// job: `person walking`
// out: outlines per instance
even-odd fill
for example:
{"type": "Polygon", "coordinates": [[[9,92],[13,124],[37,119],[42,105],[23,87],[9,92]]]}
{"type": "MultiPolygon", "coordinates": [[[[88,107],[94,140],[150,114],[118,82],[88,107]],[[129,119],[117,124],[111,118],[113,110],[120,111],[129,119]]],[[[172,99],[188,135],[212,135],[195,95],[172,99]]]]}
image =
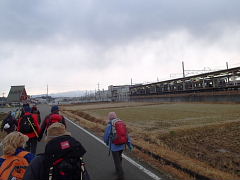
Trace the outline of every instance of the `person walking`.
{"type": "Polygon", "coordinates": [[[83,179],[89,180],[89,176],[87,172],[83,163],[82,157],[86,152],[85,148],[81,144],[81,143],[72,137],[70,132],[66,131],[65,126],[61,123],[56,122],[49,126],[47,131],[47,135],[45,139],[47,143],[45,147],[45,152],[42,154],[40,154],[33,160],[28,168],[24,178],[24,180],[46,180],[50,179],[54,180],[65,179],[63,180],[74,179],[83,179]]]}
{"type": "Polygon", "coordinates": [[[122,166],[122,154],[125,147],[127,145],[131,152],[133,149],[133,145],[132,145],[130,137],[129,137],[127,132],[126,125],[123,121],[118,118],[115,112],[109,112],[108,115],[108,122],[104,135],[104,141],[109,148],[109,153],[111,150],[116,172],[118,179],[122,179],[124,178],[124,174],[122,166]]]}
{"type": "Polygon", "coordinates": [[[48,127],[52,124],[58,122],[62,123],[66,128],[66,124],[64,116],[60,115],[59,112],[59,106],[55,105],[51,107],[51,113],[45,117],[45,118],[41,125],[41,131],[39,136],[38,141],[41,141],[42,137],[45,131],[45,135],[46,134],[48,127]]]}
{"type": "Polygon", "coordinates": [[[18,126],[17,130],[22,133],[28,136],[29,138],[28,142],[27,140],[27,145],[26,150],[27,150],[34,154],[36,153],[37,143],[37,138],[39,137],[40,129],[39,123],[38,116],[37,114],[32,114],[31,112],[31,108],[28,106],[27,105],[24,109],[24,113],[22,117],[19,118],[18,122],[18,126]]]}
{"type": "Polygon", "coordinates": [[[15,119],[18,120],[20,118],[21,114],[21,108],[17,108],[16,110],[15,119]]]}
{"type": "Polygon", "coordinates": [[[24,147],[29,138],[25,135],[19,132],[15,131],[9,134],[4,138],[2,142],[3,152],[3,156],[0,157],[0,179],[23,179],[25,173],[28,165],[34,159],[35,155],[28,152],[24,149],[24,147]]]}
{"type": "Polygon", "coordinates": [[[8,134],[16,130],[17,125],[18,125],[17,121],[13,115],[11,111],[10,111],[7,116],[2,122],[1,126],[1,130],[2,132],[4,131],[8,134]]]}
{"type": "Polygon", "coordinates": [[[38,115],[39,125],[41,124],[41,118],[40,111],[38,110],[36,105],[33,105],[31,111],[32,114],[37,114],[38,115]]]}

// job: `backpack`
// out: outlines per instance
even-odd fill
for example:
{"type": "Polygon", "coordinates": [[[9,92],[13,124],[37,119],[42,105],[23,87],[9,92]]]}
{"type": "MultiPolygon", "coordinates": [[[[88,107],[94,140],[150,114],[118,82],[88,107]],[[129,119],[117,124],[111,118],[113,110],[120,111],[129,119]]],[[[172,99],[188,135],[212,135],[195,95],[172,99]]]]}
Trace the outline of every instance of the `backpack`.
{"type": "Polygon", "coordinates": [[[35,122],[34,124],[34,120],[31,114],[29,115],[24,115],[21,121],[20,128],[20,132],[24,134],[35,132],[33,131],[37,129],[35,122]]]}
{"type": "Polygon", "coordinates": [[[128,141],[128,135],[126,126],[125,122],[119,119],[114,119],[111,121],[112,129],[111,135],[112,139],[112,143],[118,145],[126,144],[128,141]]]}
{"type": "Polygon", "coordinates": [[[2,164],[0,168],[0,180],[22,180],[24,177],[26,170],[29,165],[28,161],[24,158],[30,152],[24,151],[21,152],[14,156],[2,156],[0,157],[6,160],[2,163],[2,164]]]}
{"type": "Polygon", "coordinates": [[[48,119],[47,124],[47,130],[48,128],[51,124],[52,124],[57,122],[62,123],[63,120],[63,116],[62,116],[58,114],[51,114],[48,119]]]}
{"type": "Polygon", "coordinates": [[[48,143],[45,150],[46,157],[47,155],[46,162],[48,163],[47,167],[49,167],[49,179],[54,180],[88,180],[90,179],[84,164],[82,157],[86,151],[85,150],[80,143],[70,136],[64,135],[66,136],[62,136],[55,138],[48,143]]]}
{"type": "Polygon", "coordinates": [[[9,117],[3,121],[4,125],[3,126],[4,129],[6,130],[14,126],[14,119],[11,117],[9,117]]]}

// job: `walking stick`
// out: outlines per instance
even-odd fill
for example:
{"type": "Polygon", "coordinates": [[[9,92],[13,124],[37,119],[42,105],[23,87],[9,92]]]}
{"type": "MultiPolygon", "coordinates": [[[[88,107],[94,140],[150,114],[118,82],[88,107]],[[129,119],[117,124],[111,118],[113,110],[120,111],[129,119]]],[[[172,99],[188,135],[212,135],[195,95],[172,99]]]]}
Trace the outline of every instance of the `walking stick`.
{"type": "Polygon", "coordinates": [[[111,137],[110,140],[109,151],[108,155],[110,156],[111,146],[112,142],[111,141],[111,137]]]}
{"type": "Polygon", "coordinates": [[[28,117],[27,118],[34,132],[38,139],[38,136],[39,138],[38,134],[32,124],[28,117]]]}

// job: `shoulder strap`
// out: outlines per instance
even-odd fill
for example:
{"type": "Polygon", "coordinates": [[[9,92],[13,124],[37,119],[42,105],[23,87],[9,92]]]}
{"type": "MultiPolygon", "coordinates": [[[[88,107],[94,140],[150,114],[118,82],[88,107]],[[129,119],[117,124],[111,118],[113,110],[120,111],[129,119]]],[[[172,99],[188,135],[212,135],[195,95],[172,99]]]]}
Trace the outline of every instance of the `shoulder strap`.
{"type": "Polygon", "coordinates": [[[111,125],[114,126],[115,126],[115,125],[118,121],[122,121],[120,119],[116,118],[117,119],[113,119],[111,122],[111,125]]]}
{"type": "Polygon", "coordinates": [[[21,152],[16,155],[16,156],[24,158],[22,157],[24,157],[31,152],[25,151],[21,151],[21,152]]]}

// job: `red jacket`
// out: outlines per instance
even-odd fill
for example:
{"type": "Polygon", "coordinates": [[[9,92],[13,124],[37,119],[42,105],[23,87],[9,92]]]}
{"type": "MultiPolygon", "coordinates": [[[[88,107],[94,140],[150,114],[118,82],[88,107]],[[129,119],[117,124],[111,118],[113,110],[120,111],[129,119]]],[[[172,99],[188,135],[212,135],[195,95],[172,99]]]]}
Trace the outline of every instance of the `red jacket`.
{"type": "MultiPolygon", "coordinates": [[[[38,135],[39,135],[41,131],[40,128],[38,117],[38,116],[37,114],[33,114],[29,112],[27,112],[23,115],[32,115],[34,122],[34,123],[36,126],[36,131],[38,135]]],[[[29,138],[33,138],[37,137],[36,133],[34,132],[30,133],[25,133],[27,134],[23,133],[23,134],[27,135],[29,138]]],[[[20,133],[20,128],[21,122],[23,118],[24,117],[19,118],[18,123],[18,125],[17,129],[20,133]]]]}

